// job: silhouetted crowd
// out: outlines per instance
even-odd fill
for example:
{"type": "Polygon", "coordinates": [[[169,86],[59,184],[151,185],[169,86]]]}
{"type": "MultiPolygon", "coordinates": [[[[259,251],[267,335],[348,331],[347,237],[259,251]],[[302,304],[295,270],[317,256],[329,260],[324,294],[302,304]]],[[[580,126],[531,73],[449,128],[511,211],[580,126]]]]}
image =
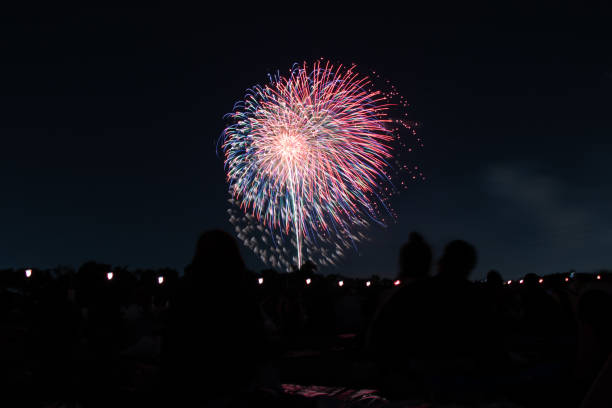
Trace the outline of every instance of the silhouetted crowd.
{"type": "Polygon", "coordinates": [[[334,275],[320,275],[310,261],[290,274],[267,269],[258,274],[247,269],[235,240],[223,231],[207,231],[199,238],[192,261],[181,276],[175,270],[130,270],[92,262],[84,263],[77,271],[63,267],[50,270],[0,270],[0,403],[4,406],[98,406],[327,407],[439,407],[612,407],[612,277],[606,273],[595,274],[563,273],[545,276],[529,274],[516,281],[505,281],[499,272],[491,270],[483,282],[469,279],[477,263],[477,250],[461,239],[449,243],[437,260],[423,236],[413,232],[398,255],[399,271],[395,279],[357,279],[334,275]]]}

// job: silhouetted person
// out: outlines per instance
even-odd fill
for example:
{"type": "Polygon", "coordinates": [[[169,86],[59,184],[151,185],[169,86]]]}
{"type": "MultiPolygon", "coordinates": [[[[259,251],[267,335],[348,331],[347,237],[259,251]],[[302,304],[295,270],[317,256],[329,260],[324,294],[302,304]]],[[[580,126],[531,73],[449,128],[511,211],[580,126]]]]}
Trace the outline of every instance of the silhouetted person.
{"type": "MultiPolygon", "coordinates": [[[[404,312],[402,309],[408,305],[404,305],[407,296],[412,296],[412,290],[406,288],[410,283],[414,283],[427,277],[431,268],[432,258],[432,252],[431,248],[420,234],[416,232],[412,232],[408,241],[401,246],[398,259],[399,271],[397,277],[403,285],[383,292],[379,307],[375,314],[374,319],[370,328],[369,341],[373,341],[385,343],[388,330],[395,331],[397,326],[396,322],[404,312]]],[[[378,345],[372,345],[373,347],[378,348],[378,345]]]]}
{"type": "Polygon", "coordinates": [[[508,295],[505,290],[502,275],[496,270],[490,270],[487,274],[485,285],[483,286],[484,290],[484,294],[487,304],[490,308],[490,316],[492,320],[488,321],[490,325],[497,326],[502,322],[502,326],[509,315],[510,300],[508,295]]]}
{"type": "Polygon", "coordinates": [[[418,233],[413,232],[410,236],[410,240],[401,247],[399,257],[400,270],[398,277],[404,284],[382,294],[381,303],[366,334],[365,346],[367,351],[378,363],[382,380],[381,386],[392,396],[398,389],[406,389],[410,395],[424,391],[421,389],[409,389],[404,376],[410,376],[409,367],[411,357],[420,350],[412,348],[412,337],[420,335],[414,331],[421,314],[416,311],[421,309],[422,295],[422,288],[431,267],[432,255],[431,248],[418,233]]]}
{"type": "MultiPolygon", "coordinates": [[[[395,315],[396,312],[403,313],[401,304],[405,302],[405,296],[411,296],[410,290],[404,289],[408,284],[418,281],[427,277],[431,268],[432,258],[432,252],[431,248],[420,234],[416,232],[412,232],[407,242],[403,244],[400,250],[398,261],[399,271],[397,277],[404,285],[396,288],[389,289],[382,293],[378,309],[375,313],[366,341],[369,342],[373,341],[385,343],[388,330],[395,330],[396,322],[399,316],[395,315]]],[[[378,345],[372,347],[378,348],[378,345]]]]}
{"type": "Polygon", "coordinates": [[[496,270],[491,270],[487,273],[486,282],[488,287],[495,288],[499,288],[503,287],[503,279],[500,273],[496,270]]]}
{"type": "Polygon", "coordinates": [[[265,352],[263,340],[264,333],[261,317],[252,292],[252,285],[247,278],[247,272],[235,240],[225,232],[216,230],[203,233],[198,242],[192,263],[186,270],[184,278],[173,302],[163,350],[165,377],[170,387],[170,397],[185,402],[193,400],[203,402],[237,395],[244,391],[255,374],[257,363],[265,352]]]}
{"type": "MultiPolygon", "coordinates": [[[[508,337],[517,327],[518,306],[519,300],[518,295],[514,294],[509,287],[504,286],[504,281],[500,272],[496,270],[490,270],[487,274],[486,282],[483,286],[484,307],[488,309],[483,310],[484,325],[488,330],[491,340],[495,346],[503,347],[503,339],[508,337]]],[[[501,354],[504,351],[499,350],[501,354]]]]}
{"type": "Polygon", "coordinates": [[[410,234],[409,241],[402,245],[399,256],[399,272],[398,277],[403,283],[407,283],[427,277],[431,268],[432,258],[432,251],[429,245],[425,242],[423,237],[415,231],[410,234]]]}

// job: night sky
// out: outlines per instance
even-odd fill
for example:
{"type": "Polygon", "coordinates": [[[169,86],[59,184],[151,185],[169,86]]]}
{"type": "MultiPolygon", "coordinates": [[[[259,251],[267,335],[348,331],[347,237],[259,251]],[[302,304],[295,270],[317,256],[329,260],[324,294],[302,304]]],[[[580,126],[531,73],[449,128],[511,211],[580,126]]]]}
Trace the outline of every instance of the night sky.
{"type": "MultiPolygon", "coordinates": [[[[322,57],[341,63],[356,63],[362,72],[379,71],[410,101],[409,118],[420,123],[418,134],[425,142],[425,150],[410,159],[423,168],[428,180],[409,184],[394,206],[399,218],[386,229],[372,228],[371,241],[346,258],[343,267],[328,271],[353,276],[395,276],[398,249],[413,229],[422,233],[439,256],[446,242],[461,238],[476,245],[480,260],[472,278],[479,279],[493,267],[510,279],[529,272],[544,273],[612,268],[612,191],[609,184],[612,177],[612,33],[609,10],[569,9],[555,15],[545,13],[521,21],[499,13],[489,18],[429,18],[391,11],[381,16],[231,18],[197,10],[133,9],[54,9],[31,15],[25,9],[1,16],[0,169],[0,267],[77,265],[89,259],[133,267],[183,267],[190,262],[198,233],[211,228],[231,229],[226,212],[228,199],[222,160],[216,154],[216,142],[226,123],[222,118],[251,85],[264,82],[268,73],[322,57]]],[[[241,249],[251,269],[264,268],[245,248],[241,249]]]]}

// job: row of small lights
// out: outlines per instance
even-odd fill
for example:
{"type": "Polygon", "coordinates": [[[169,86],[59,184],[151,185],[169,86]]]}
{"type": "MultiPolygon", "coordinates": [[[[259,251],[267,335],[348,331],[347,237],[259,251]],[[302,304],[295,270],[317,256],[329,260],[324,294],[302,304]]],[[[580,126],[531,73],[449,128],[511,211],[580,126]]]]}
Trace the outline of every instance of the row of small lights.
{"type": "MultiPolygon", "coordinates": [[[[113,279],[114,277],[114,272],[110,271],[108,272],[107,272],[106,276],[109,281],[113,279]]],[[[25,273],[26,278],[30,278],[32,275],[32,269],[27,269],[26,268],[25,273]]],[[[164,280],[164,276],[158,276],[157,279],[158,284],[163,284],[165,279],[164,280]]],[[[261,282],[259,283],[263,283],[263,278],[260,278],[261,282]]]]}
{"type": "MultiPolygon", "coordinates": [[[[543,278],[540,278],[538,281],[539,284],[543,284],[544,280],[543,278]]],[[[508,280],[505,284],[510,285],[514,282],[512,280],[508,280]]],[[[567,282],[571,281],[570,280],[570,277],[565,277],[564,281],[567,282]]],[[[524,283],[524,279],[520,279],[518,282],[519,284],[523,284],[524,283]]],[[[597,280],[601,280],[601,275],[597,275],[596,278],[597,280]]]]}
{"type": "MultiPolygon", "coordinates": [[[[111,271],[106,274],[108,281],[114,279],[114,273],[111,271]]],[[[26,278],[30,278],[32,275],[32,269],[26,269],[25,274],[26,278]]],[[[164,276],[158,276],[157,280],[160,285],[164,283],[164,276]]],[[[265,282],[263,277],[258,277],[258,284],[261,285],[265,282]]],[[[393,283],[394,286],[399,286],[402,282],[399,280],[395,280],[393,283]]],[[[337,283],[339,287],[344,287],[344,282],[345,281],[341,280],[337,283]]],[[[306,285],[310,285],[312,281],[310,277],[305,280],[306,285]]],[[[370,287],[372,282],[368,280],[364,283],[366,287],[370,287]]],[[[542,277],[538,281],[539,284],[543,284],[544,280],[542,277]]],[[[513,281],[509,279],[506,283],[507,285],[511,285],[513,281]]],[[[525,279],[520,279],[518,284],[523,284],[525,279]]],[[[565,282],[569,282],[570,278],[565,276],[565,282]]],[[[597,280],[601,280],[601,275],[597,275],[596,278],[597,280]]]]}
{"type": "MultiPolygon", "coordinates": [[[[340,279],[337,283],[338,287],[343,287],[344,285],[344,281],[340,279]]],[[[265,282],[263,277],[259,277],[258,280],[258,284],[261,285],[265,282]]],[[[401,282],[400,280],[396,280],[393,282],[394,286],[398,286],[402,283],[401,282]]],[[[310,285],[312,281],[311,282],[311,278],[307,278],[305,281],[306,285],[310,285]]],[[[367,280],[365,283],[366,288],[371,286],[371,281],[367,280]]]]}
{"type": "MultiPolygon", "coordinates": [[[[344,286],[344,280],[339,280],[336,284],[340,287],[344,286]]],[[[393,283],[394,286],[399,286],[402,282],[399,280],[395,280],[393,283]]],[[[264,278],[260,277],[258,280],[258,284],[261,285],[264,283],[264,278]]],[[[305,281],[306,285],[310,285],[312,280],[308,277],[305,281]]],[[[368,280],[364,283],[366,287],[370,287],[372,282],[368,280]]],[[[543,284],[545,279],[541,278],[538,281],[539,284],[543,284]]],[[[513,282],[511,279],[506,282],[507,285],[511,285],[513,282]]],[[[524,279],[521,279],[517,282],[520,284],[524,284],[524,279]]],[[[565,276],[565,282],[569,282],[570,278],[565,276]]],[[[597,280],[601,280],[601,275],[597,275],[596,278],[597,280]]]]}

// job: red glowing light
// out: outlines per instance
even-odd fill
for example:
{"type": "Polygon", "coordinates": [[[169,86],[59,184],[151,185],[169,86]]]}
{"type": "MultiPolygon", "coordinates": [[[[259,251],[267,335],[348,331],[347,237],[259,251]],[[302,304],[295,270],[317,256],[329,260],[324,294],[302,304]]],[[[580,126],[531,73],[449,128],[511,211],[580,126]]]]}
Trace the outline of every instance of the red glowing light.
{"type": "Polygon", "coordinates": [[[597,275],[597,280],[601,280],[601,275],[597,275]]]}
{"type": "Polygon", "coordinates": [[[519,281],[519,284],[523,284],[524,282],[523,278],[522,280],[521,278],[519,281]]]}
{"type": "Polygon", "coordinates": [[[569,282],[569,277],[566,277],[565,280],[565,282],[569,282]]]}
{"type": "Polygon", "coordinates": [[[25,276],[28,278],[30,278],[32,274],[32,269],[26,269],[25,272],[25,276]]]}
{"type": "Polygon", "coordinates": [[[341,279],[338,283],[338,286],[341,287],[345,284],[344,283],[341,279]]]}
{"type": "Polygon", "coordinates": [[[396,286],[400,285],[401,281],[399,280],[395,280],[394,283],[395,287],[396,286]]]}
{"type": "Polygon", "coordinates": [[[112,272],[108,272],[107,275],[107,280],[109,280],[109,281],[113,279],[114,275],[114,273],[112,272]]]}
{"type": "Polygon", "coordinates": [[[366,285],[368,288],[371,284],[371,282],[369,281],[368,282],[367,280],[366,285]]]}
{"type": "Polygon", "coordinates": [[[312,279],[308,278],[306,280],[306,285],[310,285],[311,284],[311,280],[312,279]]]}
{"type": "Polygon", "coordinates": [[[159,276],[157,280],[158,280],[158,284],[161,284],[159,285],[163,284],[164,280],[164,277],[163,276],[159,276]]]}
{"type": "Polygon", "coordinates": [[[541,278],[540,278],[538,282],[541,284],[542,284],[544,280],[541,278]]]}
{"type": "Polygon", "coordinates": [[[261,285],[263,284],[264,280],[261,276],[259,279],[258,277],[258,284],[261,285]]]}

